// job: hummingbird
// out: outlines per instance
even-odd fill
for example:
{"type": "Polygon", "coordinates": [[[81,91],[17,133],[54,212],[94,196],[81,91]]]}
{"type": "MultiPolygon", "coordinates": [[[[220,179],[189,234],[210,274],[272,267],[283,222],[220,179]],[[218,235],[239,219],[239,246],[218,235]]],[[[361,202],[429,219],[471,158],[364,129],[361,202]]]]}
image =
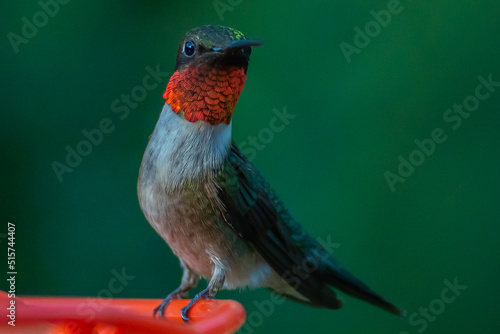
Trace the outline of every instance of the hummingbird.
{"type": "Polygon", "coordinates": [[[403,311],[387,301],[342,267],[318,241],[307,233],[291,215],[270,185],[232,140],[231,131],[233,111],[246,81],[248,64],[252,48],[261,45],[260,41],[249,39],[241,32],[232,28],[215,25],[196,27],[188,32],[178,49],[175,68],[163,95],[166,101],[143,156],[137,186],[140,207],[151,226],[166,242],[179,259],[183,272],[180,286],[168,295],[153,312],[153,316],[162,316],[171,300],[188,298],[189,291],[196,287],[201,277],[208,281],[208,286],[196,295],[181,311],[183,321],[189,321],[189,311],[198,300],[214,298],[219,290],[228,289],[264,287],[279,295],[294,301],[316,307],[338,309],[343,305],[333,288],[397,315],[403,315],[403,311]]]}

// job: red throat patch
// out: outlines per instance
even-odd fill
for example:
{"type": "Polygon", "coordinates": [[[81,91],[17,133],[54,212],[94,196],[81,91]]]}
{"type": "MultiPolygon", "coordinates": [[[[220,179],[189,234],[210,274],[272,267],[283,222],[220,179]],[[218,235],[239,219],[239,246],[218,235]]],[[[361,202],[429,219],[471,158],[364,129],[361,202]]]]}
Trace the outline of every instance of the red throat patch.
{"type": "Polygon", "coordinates": [[[214,125],[222,123],[229,124],[236,103],[244,86],[246,75],[243,69],[235,66],[227,68],[209,68],[204,65],[195,68],[188,67],[182,72],[176,71],[171,77],[163,96],[166,100],[166,104],[170,105],[172,110],[176,113],[182,110],[187,121],[194,122],[198,120],[202,120],[214,125]]]}

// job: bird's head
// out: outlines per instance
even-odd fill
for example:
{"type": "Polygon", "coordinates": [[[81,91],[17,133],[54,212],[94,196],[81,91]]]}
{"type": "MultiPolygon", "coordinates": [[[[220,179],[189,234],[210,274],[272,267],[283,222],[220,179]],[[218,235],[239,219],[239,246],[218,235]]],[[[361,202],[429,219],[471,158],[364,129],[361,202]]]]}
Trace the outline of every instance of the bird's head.
{"type": "Polygon", "coordinates": [[[260,42],[248,39],[240,32],[232,28],[213,25],[209,25],[192,29],[186,35],[178,50],[175,71],[170,80],[163,96],[173,111],[189,122],[204,121],[214,125],[222,123],[229,124],[235,105],[244,86],[252,46],[259,46],[260,42]]]}

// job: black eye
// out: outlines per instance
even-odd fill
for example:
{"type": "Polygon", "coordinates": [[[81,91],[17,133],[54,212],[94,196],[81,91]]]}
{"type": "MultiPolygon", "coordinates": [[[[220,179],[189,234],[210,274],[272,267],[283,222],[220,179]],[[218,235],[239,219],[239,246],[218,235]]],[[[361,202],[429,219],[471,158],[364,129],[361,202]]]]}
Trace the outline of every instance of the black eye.
{"type": "Polygon", "coordinates": [[[184,48],[183,53],[188,57],[192,57],[195,53],[196,50],[195,45],[192,41],[187,41],[184,46],[184,48]]]}

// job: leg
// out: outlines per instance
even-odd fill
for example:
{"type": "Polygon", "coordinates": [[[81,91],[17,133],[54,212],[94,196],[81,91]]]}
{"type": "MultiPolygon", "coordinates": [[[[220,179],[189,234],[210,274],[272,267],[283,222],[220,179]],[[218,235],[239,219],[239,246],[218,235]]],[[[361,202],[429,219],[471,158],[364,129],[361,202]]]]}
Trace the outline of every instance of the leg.
{"type": "Polygon", "coordinates": [[[180,286],[166,297],[159,306],[156,307],[153,312],[153,316],[154,318],[158,312],[161,318],[164,314],[166,308],[170,302],[175,299],[184,299],[188,297],[189,291],[197,286],[199,280],[199,276],[193,272],[190,268],[185,265],[181,259],[181,266],[183,269],[183,274],[180,286]]]}
{"type": "Polygon", "coordinates": [[[213,299],[218,291],[222,288],[225,278],[225,267],[221,265],[219,261],[215,262],[214,272],[212,277],[209,282],[208,287],[196,295],[186,306],[181,309],[181,316],[185,323],[190,320],[189,316],[189,312],[194,305],[200,300],[205,299],[213,299]]]}

